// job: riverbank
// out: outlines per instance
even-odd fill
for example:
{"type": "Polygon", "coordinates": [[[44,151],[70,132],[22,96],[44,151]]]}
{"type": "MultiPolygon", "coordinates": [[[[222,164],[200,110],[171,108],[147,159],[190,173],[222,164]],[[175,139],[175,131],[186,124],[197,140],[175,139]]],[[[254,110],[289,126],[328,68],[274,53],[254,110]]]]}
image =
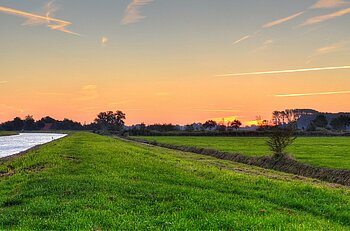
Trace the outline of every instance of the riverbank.
{"type": "Polygon", "coordinates": [[[0,158],[9,156],[17,154],[32,148],[38,145],[40,145],[51,142],[58,139],[62,138],[66,136],[65,134],[43,133],[21,133],[15,136],[8,136],[0,137],[0,158]]]}
{"type": "Polygon", "coordinates": [[[7,136],[18,135],[18,133],[17,132],[7,131],[0,131],[0,137],[3,136],[7,136]]]}
{"type": "Polygon", "coordinates": [[[23,155],[0,164],[0,170],[13,173],[0,178],[0,229],[13,229],[64,230],[81,229],[85,230],[134,229],[143,230],[147,229],[230,230],[276,230],[280,229],[299,230],[348,230],[350,226],[350,198],[349,189],[341,186],[331,185],[310,179],[301,179],[291,175],[222,160],[206,156],[159,148],[88,133],[76,133],[68,137],[42,146],[23,155]]]}

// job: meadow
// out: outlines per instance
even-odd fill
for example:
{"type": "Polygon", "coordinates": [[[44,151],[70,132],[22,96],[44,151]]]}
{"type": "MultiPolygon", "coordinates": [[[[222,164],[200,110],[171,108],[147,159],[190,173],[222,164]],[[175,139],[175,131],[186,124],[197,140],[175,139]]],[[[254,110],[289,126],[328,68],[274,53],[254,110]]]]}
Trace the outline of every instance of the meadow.
{"type": "Polygon", "coordinates": [[[39,230],[47,229],[72,230],[128,230],[132,229],[173,230],[302,230],[350,230],[350,189],[309,179],[297,178],[290,175],[199,155],[154,147],[88,133],[74,133],[67,137],[42,146],[23,155],[0,161],[0,229],[39,230]]]}
{"type": "MultiPolygon", "coordinates": [[[[350,137],[299,137],[286,151],[295,158],[301,162],[317,166],[342,169],[350,169],[350,137]]],[[[251,156],[256,156],[271,155],[271,152],[266,144],[267,137],[206,137],[164,136],[153,136],[151,137],[136,137],[146,140],[177,145],[201,147],[206,148],[210,148],[226,152],[238,153],[251,156]]]]}

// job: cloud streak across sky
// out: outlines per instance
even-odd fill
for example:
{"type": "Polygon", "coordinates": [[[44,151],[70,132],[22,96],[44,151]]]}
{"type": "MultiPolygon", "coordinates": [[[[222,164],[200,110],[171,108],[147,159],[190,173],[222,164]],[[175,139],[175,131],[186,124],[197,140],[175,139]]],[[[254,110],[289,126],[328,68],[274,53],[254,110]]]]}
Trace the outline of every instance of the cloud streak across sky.
{"type": "Polygon", "coordinates": [[[250,38],[252,36],[248,35],[245,35],[247,36],[244,36],[241,38],[233,42],[235,43],[232,44],[237,44],[246,40],[250,38]]]}
{"type": "Polygon", "coordinates": [[[340,66],[336,67],[327,67],[309,68],[300,69],[286,70],[281,70],[263,71],[257,72],[239,73],[235,73],[219,75],[216,75],[216,77],[228,77],[241,76],[258,75],[262,75],[279,74],[292,73],[305,72],[320,71],[331,70],[350,69],[350,66],[340,66]]]}
{"type": "Polygon", "coordinates": [[[331,8],[333,8],[341,6],[347,3],[342,0],[319,0],[318,2],[314,4],[311,8],[314,9],[331,8]]]}
{"type": "Polygon", "coordinates": [[[303,13],[304,15],[304,11],[297,13],[287,17],[273,21],[264,25],[263,28],[271,28],[271,27],[279,25],[285,23],[294,19],[302,15],[303,13]]]}
{"type": "Polygon", "coordinates": [[[132,0],[132,1],[127,7],[124,18],[122,20],[122,24],[124,25],[138,22],[143,19],[146,17],[142,15],[141,14],[140,10],[141,8],[141,7],[149,4],[153,2],[153,0],[132,0]]]}
{"type": "Polygon", "coordinates": [[[235,45],[242,42],[252,38],[254,37],[265,29],[272,28],[272,27],[280,25],[290,21],[304,14],[304,11],[302,11],[284,18],[279,19],[268,23],[262,26],[262,29],[259,30],[254,33],[255,34],[249,35],[243,36],[243,37],[237,40],[232,44],[235,45]]]}
{"type": "Polygon", "coordinates": [[[301,26],[313,25],[316,24],[326,21],[336,18],[346,15],[350,13],[350,8],[346,8],[329,14],[317,16],[307,19],[301,26]]]}
{"type": "Polygon", "coordinates": [[[290,94],[285,94],[275,95],[275,97],[297,97],[312,96],[327,95],[331,95],[346,94],[350,94],[350,91],[336,91],[334,92],[324,92],[310,93],[306,93],[290,94]]]}
{"type": "MultiPolygon", "coordinates": [[[[302,11],[292,15],[267,23],[261,27],[263,28],[261,29],[266,29],[286,23],[305,14],[305,13],[311,9],[323,9],[334,8],[342,6],[343,6],[350,3],[343,0],[320,0],[317,2],[309,8],[309,10],[302,11]]],[[[350,8],[346,8],[348,9],[343,9],[329,14],[318,16],[313,17],[308,19],[303,23],[302,22],[301,26],[311,25],[319,23],[339,17],[343,16],[350,13],[350,8]]],[[[247,35],[237,40],[233,43],[235,45],[242,42],[252,38],[262,30],[260,30],[256,33],[252,35],[247,35]]]]}
{"type": "Polygon", "coordinates": [[[27,12],[14,9],[0,6],[0,12],[2,12],[8,14],[14,15],[25,18],[29,20],[23,25],[34,24],[47,24],[47,26],[53,30],[57,30],[66,33],[74,35],[78,35],[80,34],[74,32],[67,29],[67,27],[71,25],[73,23],[66,21],[50,17],[49,13],[45,16],[40,15],[27,12]]]}

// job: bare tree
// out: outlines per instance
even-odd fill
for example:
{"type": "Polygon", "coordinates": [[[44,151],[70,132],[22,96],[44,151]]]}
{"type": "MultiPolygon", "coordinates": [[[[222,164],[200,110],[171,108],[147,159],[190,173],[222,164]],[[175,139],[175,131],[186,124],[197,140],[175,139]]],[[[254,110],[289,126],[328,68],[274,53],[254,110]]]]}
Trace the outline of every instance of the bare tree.
{"type": "Polygon", "coordinates": [[[274,125],[279,126],[281,124],[280,113],[279,111],[273,111],[272,116],[272,121],[274,125]]]}

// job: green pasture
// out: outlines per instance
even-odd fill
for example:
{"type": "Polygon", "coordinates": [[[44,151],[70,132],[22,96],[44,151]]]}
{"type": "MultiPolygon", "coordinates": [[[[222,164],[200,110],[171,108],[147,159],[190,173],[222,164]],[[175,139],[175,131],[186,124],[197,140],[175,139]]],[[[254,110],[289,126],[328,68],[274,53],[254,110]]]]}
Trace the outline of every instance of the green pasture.
{"type": "Polygon", "coordinates": [[[5,230],[350,230],[350,192],[348,188],[331,186],[325,183],[304,179],[297,179],[290,175],[221,160],[209,157],[143,145],[88,133],[76,133],[9,160],[0,160],[0,229],[5,230]]]}

